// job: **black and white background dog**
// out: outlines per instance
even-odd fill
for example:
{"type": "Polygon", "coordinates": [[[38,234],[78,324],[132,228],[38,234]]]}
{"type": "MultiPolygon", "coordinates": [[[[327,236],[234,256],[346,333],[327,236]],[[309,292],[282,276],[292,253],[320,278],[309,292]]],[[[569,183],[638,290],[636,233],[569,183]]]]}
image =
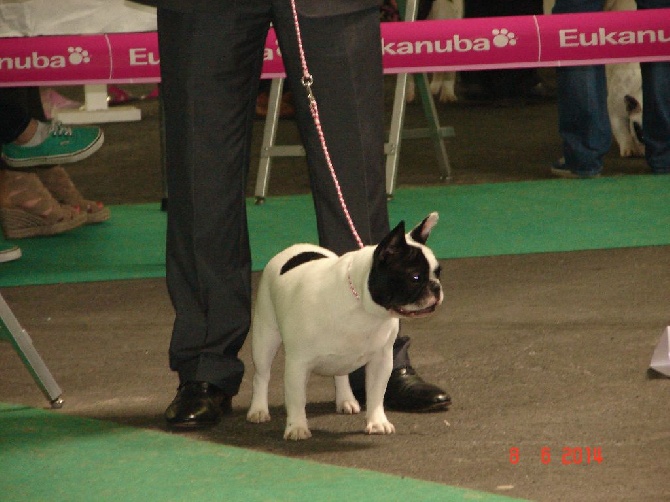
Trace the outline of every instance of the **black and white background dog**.
{"type": "Polygon", "coordinates": [[[311,436],[306,417],[306,386],[311,373],[335,377],[337,412],[349,414],[359,413],[361,408],[350,387],[348,373],[366,365],[366,433],[371,434],[390,434],[396,431],[384,413],[383,398],[393,363],[392,347],[398,333],[400,318],[415,318],[429,315],[443,302],[443,291],[439,280],[440,266],[432,251],[425,244],[438,218],[438,213],[432,213],[406,235],[404,222],[399,223],[377,246],[370,246],[338,256],[327,249],[309,244],[300,244],[289,247],[270,260],[263,273],[259,286],[253,322],[252,351],[255,369],[252,400],[247,416],[248,421],[258,423],[269,421],[268,390],[272,362],[280,346],[284,344],[285,360],[284,384],[287,419],[284,438],[295,440],[306,439],[311,436]]]}

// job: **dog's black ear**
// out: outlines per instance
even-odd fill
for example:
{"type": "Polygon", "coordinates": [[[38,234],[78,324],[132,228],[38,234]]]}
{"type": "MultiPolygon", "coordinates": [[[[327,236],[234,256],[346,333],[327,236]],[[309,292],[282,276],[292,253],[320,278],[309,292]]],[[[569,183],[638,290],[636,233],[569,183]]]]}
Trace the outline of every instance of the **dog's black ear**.
{"type": "Polygon", "coordinates": [[[439,215],[437,212],[433,212],[426,217],[421,223],[414,228],[410,234],[410,237],[416,242],[422,244],[426,243],[432,229],[437,223],[439,219],[439,215]]]}
{"type": "Polygon", "coordinates": [[[386,261],[388,258],[397,254],[407,245],[405,237],[405,222],[401,221],[378,245],[375,250],[375,257],[380,261],[386,261]]]}

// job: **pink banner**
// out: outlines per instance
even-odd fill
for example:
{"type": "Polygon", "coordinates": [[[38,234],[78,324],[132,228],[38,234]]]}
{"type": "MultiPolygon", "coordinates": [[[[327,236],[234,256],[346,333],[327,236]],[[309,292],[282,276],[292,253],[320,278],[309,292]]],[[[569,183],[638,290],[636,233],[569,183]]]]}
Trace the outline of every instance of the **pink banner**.
{"type": "MultiPolygon", "coordinates": [[[[480,69],[599,64],[629,61],[670,61],[670,9],[574,14],[386,23],[382,24],[382,46],[385,73],[415,73],[431,71],[463,71],[480,69]]],[[[158,45],[156,33],[124,33],[116,34],[0,38],[0,86],[51,85],[68,85],[92,83],[140,83],[160,81],[158,45]]],[[[272,30],[267,39],[263,72],[265,78],[284,76],[284,70],[275,35],[272,30]]]]}
{"type": "Polygon", "coordinates": [[[115,80],[119,82],[132,82],[136,83],[147,82],[156,82],[160,80],[159,56],[157,35],[153,33],[131,33],[129,34],[111,34],[107,35],[110,45],[110,62],[115,80]]]}

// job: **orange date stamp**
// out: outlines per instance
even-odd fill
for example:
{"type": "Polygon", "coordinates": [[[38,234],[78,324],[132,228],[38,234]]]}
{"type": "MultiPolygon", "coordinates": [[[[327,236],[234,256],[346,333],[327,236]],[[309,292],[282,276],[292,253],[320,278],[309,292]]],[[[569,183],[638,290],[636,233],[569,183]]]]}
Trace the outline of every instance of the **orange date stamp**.
{"type": "Polygon", "coordinates": [[[602,447],[565,447],[561,448],[556,452],[546,445],[538,451],[530,453],[524,452],[523,456],[520,447],[511,447],[509,451],[509,462],[513,465],[518,465],[524,458],[537,459],[544,465],[549,465],[553,462],[559,462],[563,465],[582,465],[601,464],[603,461],[602,447]]]}

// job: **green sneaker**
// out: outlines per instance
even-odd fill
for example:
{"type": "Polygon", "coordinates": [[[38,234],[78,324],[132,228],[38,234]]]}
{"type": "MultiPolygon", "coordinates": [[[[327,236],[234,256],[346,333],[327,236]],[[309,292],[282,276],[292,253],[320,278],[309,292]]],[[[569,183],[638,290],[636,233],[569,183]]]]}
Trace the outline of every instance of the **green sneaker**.
{"type": "Polygon", "coordinates": [[[12,143],[3,145],[2,150],[2,158],[11,168],[23,168],[43,165],[72,163],[85,159],[97,151],[102,145],[104,141],[104,135],[100,127],[66,127],[59,121],[53,121],[51,125],[48,137],[40,144],[32,147],[17,145],[12,143]]]}
{"type": "Polygon", "coordinates": [[[18,246],[15,246],[4,249],[0,249],[0,263],[7,262],[19,259],[21,256],[21,250],[18,246]]]}

